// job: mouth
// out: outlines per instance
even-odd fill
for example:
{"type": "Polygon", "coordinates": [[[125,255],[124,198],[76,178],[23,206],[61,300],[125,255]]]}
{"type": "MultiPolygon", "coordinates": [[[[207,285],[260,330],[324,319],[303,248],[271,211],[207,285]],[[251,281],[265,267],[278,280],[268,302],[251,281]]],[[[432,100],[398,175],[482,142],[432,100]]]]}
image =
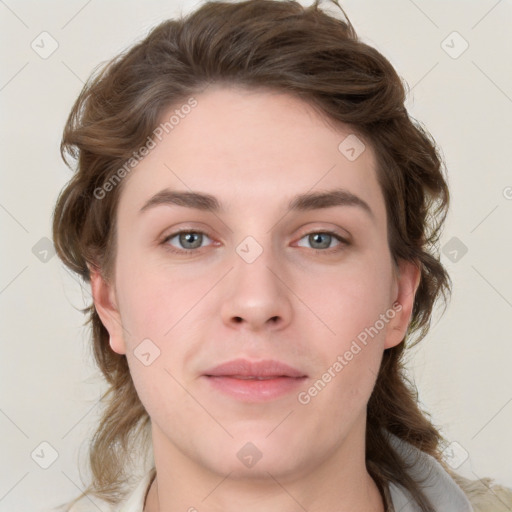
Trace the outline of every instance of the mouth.
{"type": "Polygon", "coordinates": [[[206,371],[203,376],[212,388],[230,397],[241,401],[253,402],[274,400],[296,391],[304,382],[307,378],[306,374],[298,369],[279,361],[269,360],[254,362],[242,359],[237,359],[217,366],[206,371]]]}
{"type": "Polygon", "coordinates": [[[220,376],[222,377],[226,377],[244,380],[269,380],[281,377],[287,377],[285,376],[273,376],[267,377],[251,376],[234,375],[230,376],[220,376]]]}

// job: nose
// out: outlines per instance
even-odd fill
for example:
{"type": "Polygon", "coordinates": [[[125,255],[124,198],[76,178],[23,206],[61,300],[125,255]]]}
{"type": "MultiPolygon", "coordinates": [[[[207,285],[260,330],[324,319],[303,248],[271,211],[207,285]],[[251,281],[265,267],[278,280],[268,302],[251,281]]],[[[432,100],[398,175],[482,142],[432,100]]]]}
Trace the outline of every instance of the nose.
{"type": "Polygon", "coordinates": [[[228,280],[224,284],[224,297],[221,312],[223,322],[231,328],[244,329],[255,331],[284,329],[291,321],[293,313],[291,299],[292,293],[286,283],[286,278],[283,268],[269,250],[264,250],[262,254],[250,264],[237,255],[234,262],[234,269],[229,273],[228,280]]]}

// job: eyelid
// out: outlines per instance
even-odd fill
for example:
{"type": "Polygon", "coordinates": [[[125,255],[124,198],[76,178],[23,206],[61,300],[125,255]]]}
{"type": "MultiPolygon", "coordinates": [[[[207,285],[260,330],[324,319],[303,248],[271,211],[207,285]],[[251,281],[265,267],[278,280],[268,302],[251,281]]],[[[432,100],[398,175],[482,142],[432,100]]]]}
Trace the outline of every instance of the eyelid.
{"type": "Polygon", "coordinates": [[[199,252],[199,249],[203,249],[203,246],[195,249],[183,249],[177,248],[168,244],[170,240],[183,233],[193,233],[200,234],[205,236],[215,243],[213,238],[208,231],[203,229],[187,228],[181,228],[175,231],[163,236],[161,244],[167,246],[167,249],[173,252],[181,254],[188,253],[199,252]],[[170,246],[173,249],[169,249],[170,246]]]}
{"type": "MultiPolygon", "coordinates": [[[[176,254],[187,255],[191,255],[194,253],[198,253],[207,246],[203,246],[193,249],[183,249],[177,248],[169,244],[168,241],[183,233],[194,233],[204,235],[212,241],[212,245],[218,244],[210,234],[208,230],[204,229],[198,229],[190,227],[183,227],[164,236],[160,244],[165,246],[165,249],[176,254]]],[[[342,250],[343,247],[351,244],[350,237],[342,235],[332,229],[325,228],[309,229],[304,228],[294,244],[295,244],[307,236],[318,234],[325,234],[333,237],[340,243],[336,246],[322,249],[309,248],[317,253],[324,253],[328,254],[332,252],[336,252],[342,250]]]]}
{"type": "Polygon", "coordinates": [[[180,227],[174,227],[177,225],[168,226],[165,230],[161,231],[157,238],[159,240],[164,241],[177,235],[181,233],[192,233],[190,232],[205,234],[212,239],[211,230],[202,223],[197,223],[193,222],[189,223],[184,223],[179,223],[178,226],[180,227]]]}
{"type": "Polygon", "coordinates": [[[332,235],[346,242],[347,243],[351,242],[351,237],[349,233],[344,230],[339,229],[332,227],[317,227],[319,228],[311,227],[306,227],[301,229],[299,234],[298,239],[300,239],[307,235],[319,233],[332,235]]]}
{"type": "MultiPolygon", "coordinates": [[[[319,230],[308,231],[299,237],[295,243],[299,242],[304,238],[311,235],[320,234],[328,235],[336,239],[339,243],[333,247],[329,247],[324,249],[309,248],[316,253],[322,253],[327,254],[336,253],[340,251],[345,247],[351,244],[348,238],[341,235],[335,231],[327,229],[317,229],[319,230]]],[[[297,247],[303,247],[302,245],[297,247]]]]}

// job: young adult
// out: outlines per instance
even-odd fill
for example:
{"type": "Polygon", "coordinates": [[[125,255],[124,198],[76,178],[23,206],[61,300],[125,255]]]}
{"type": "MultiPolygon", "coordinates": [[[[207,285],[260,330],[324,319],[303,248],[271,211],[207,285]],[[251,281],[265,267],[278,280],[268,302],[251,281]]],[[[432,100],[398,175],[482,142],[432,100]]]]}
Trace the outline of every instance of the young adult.
{"type": "Polygon", "coordinates": [[[90,283],[94,300],[88,311],[97,363],[111,387],[105,398],[107,406],[91,446],[90,458],[93,480],[87,494],[71,506],[70,511],[94,510],[90,497],[102,499],[102,506],[127,512],[222,511],[433,511],[510,510],[512,499],[506,489],[466,480],[452,472],[441,456],[441,435],[419,408],[413,390],[403,375],[402,358],[406,346],[426,335],[434,302],[449,295],[450,280],[435,250],[450,198],[434,139],[407,116],[404,87],[392,66],[377,50],[359,41],[351,24],[324,12],[317,3],[307,8],[294,1],[250,0],[236,3],[207,2],[185,18],[163,22],[142,41],[118,57],[87,83],[68,117],[61,149],[77,158],[77,172],[59,198],[54,214],[54,242],[62,261],[90,283]]]}

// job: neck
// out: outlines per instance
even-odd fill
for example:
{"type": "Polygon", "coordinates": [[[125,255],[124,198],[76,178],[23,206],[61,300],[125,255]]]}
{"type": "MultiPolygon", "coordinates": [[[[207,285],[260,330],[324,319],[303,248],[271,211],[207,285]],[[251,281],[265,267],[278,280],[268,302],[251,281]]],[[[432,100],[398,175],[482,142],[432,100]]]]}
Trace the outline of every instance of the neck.
{"type": "Polygon", "coordinates": [[[231,473],[224,475],[209,470],[187,457],[168,441],[158,429],[153,428],[153,442],[155,458],[156,475],[147,496],[144,512],[169,512],[183,510],[195,512],[207,509],[212,512],[233,512],[241,510],[248,512],[279,512],[292,509],[301,509],[310,512],[351,512],[355,510],[364,510],[368,512],[384,512],[385,508],[379,489],[368,473],[365,464],[364,429],[362,436],[349,435],[330,458],[317,465],[312,464],[308,469],[300,469],[292,474],[274,474],[270,471],[251,473],[251,477],[233,477],[231,473]]]}

